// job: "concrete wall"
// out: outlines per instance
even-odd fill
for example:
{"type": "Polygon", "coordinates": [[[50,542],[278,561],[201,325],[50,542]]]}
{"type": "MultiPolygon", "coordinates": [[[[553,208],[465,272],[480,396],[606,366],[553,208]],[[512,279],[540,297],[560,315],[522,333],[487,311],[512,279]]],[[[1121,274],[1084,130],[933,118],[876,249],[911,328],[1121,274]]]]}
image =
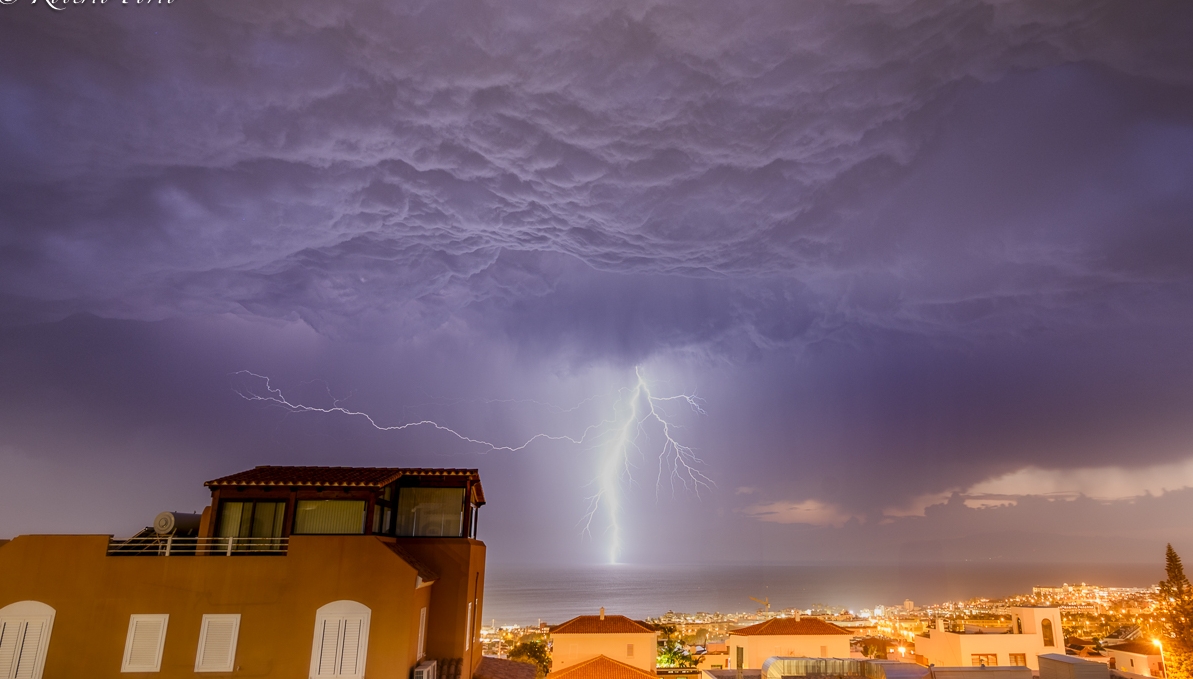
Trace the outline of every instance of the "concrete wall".
{"type": "Polygon", "coordinates": [[[463,658],[462,679],[469,679],[482,657],[482,649],[479,644],[481,622],[483,618],[483,599],[486,547],[481,541],[465,538],[383,538],[397,543],[404,550],[436,572],[439,578],[431,588],[430,598],[432,614],[428,620],[429,633],[427,651],[427,658],[463,658]],[[471,623],[468,618],[468,603],[473,603],[471,623]]]}
{"type": "Polygon", "coordinates": [[[750,669],[761,668],[763,663],[770,657],[850,658],[849,636],[844,634],[835,635],[756,635],[742,636],[730,635],[728,642],[729,650],[729,658],[727,669],[750,669]],[[744,667],[740,668],[736,667],[738,646],[744,648],[744,667]]]}
{"type": "Polygon", "coordinates": [[[552,671],[559,670],[600,655],[652,672],[656,670],[657,656],[657,633],[597,634],[574,634],[564,633],[551,635],[552,651],[552,671]],[[627,647],[632,644],[634,648],[633,656],[628,656],[627,647]]]}
{"type": "Polygon", "coordinates": [[[464,599],[479,598],[483,584],[484,544],[466,539],[439,539],[432,545],[414,546],[422,560],[442,574],[441,583],[416,589],[416,570],[383,544],[386,539],[369,536],[294,536],[285,556],[234,556],[106,557],[108,536],[20,536],[0,548],[0,607],[22,600],[40,601],[56,610],[43,679],[122,678],[120,671],[130,614],[170,614],[159,677],[192,677],[203,613],[240,613],[241,619],[235,663],[237,677],[308,677],[317,608],[337,600],[357,601],[371,609],[367,676],[406,678],[415,662],[420,608],[429,607],[428,657],[465,657],[464,678],[469,679],[481,652],[464,653],[464,599]]]}

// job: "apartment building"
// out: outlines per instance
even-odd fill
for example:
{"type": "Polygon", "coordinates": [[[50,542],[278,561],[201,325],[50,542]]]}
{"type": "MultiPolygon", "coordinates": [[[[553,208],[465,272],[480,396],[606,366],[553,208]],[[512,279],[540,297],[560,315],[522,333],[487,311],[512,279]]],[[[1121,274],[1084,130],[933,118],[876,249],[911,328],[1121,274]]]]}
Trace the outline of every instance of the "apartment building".
{"type": "Polygon", "coordinates": [[[269,466],[206,482],[213,499],[199,518],[162,513],[154,527],[123,541],[104,535],[23,535],[0,546],[0,679],[64,679],[118,677],[133,673],[172,677],[210,676],[221,673],[258,677],[408,677],[416,666],[427,679],[470,679],[481,658],[478,633],[483,601],[485,546],[475,538],[476,518],[485,498],[477,470],[269,466]]]}

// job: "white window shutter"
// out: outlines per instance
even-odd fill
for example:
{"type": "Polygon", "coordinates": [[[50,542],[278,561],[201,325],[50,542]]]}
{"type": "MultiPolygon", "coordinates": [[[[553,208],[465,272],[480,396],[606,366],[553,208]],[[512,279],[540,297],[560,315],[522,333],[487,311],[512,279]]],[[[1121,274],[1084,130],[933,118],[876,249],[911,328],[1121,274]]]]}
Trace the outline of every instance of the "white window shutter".
{"type": "Polygon", "coordinates": [[[341,654],[338,676],[347,677],[359,676],[359,672],[362,629],[364,622],[360,617],[345,618],[343,625],[344,631],[341,646],[341,654]]]}
{"type": "Polygon", "coordinates": [[[337,618],[320,620],[321,624],[319,655],[317,663],[316,677],[331,677],[336,676],[338,662],[340,633],[342,628],[342,620],[337,618]]]}
{"type": "Polygon", "coordinates": [[[12,676],[15,664],[19,640],[22,635],[25,624],[23,620],[0,620],[0,677],[6,679],[12,676]]]}
{"type": "Polygon", "coordinates": [[[465,637],[464,650],[468,651],[471,645],[473,609],[473,603],[469,602],[467,606],[466,633],[465,637]]]}
{"type": "Polygon", "coordinates": [[[168,613],[158,615],[131,615],[121,672],[159,672],[168,622],[168,613]]]}
{"type": "Polygon", "coordinates": [[[427,607],[422,607],[420,611],[417,646],[417,659],[422,659],[425,655],[425,648],[427,624],[427,607]]]}
{"type": "Polygon", "coordinates": [[[12,675],[14,679],[36,679],[38,654],[46,624],[43,620],[31,620],[26,622],[23,636],[15,660],[15,671],[12,675]]]}
{"type": "Polygon", "coordinates": [[[195,672],[233,672],[240,619],[240,614],[205,614],[203,617],[195,666],[195,672]]]}

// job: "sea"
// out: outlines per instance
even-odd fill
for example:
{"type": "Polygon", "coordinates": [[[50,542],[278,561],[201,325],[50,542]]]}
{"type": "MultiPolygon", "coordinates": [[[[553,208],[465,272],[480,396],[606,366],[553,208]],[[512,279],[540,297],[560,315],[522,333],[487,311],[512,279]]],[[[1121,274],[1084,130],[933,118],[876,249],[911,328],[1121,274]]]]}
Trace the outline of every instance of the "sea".
{"type": "Polygon", "coordinates": [[[485,577],[484,624],[508,625],[555,624],[581,614],[595,614],[602,605],[609,612],[640,618],[659,616],[667,612],[748,612],[760,607],[751,597],[770,602],[773,611],[789,608],[807,609],[818,603],[858,611],[879,605],[888,606],[911,600],[918,606],[977,598],[998,598],[1031,591],[1033,586],[1087,583],[1110,587],[1144,587],[1153,585],[1164,577],[1162,564],[1109,563],[1097,564],[1053,563],[972,562],[870,564],[817,562],[780,565],[613,565],[552,567],[490,564],[485,577]]]}

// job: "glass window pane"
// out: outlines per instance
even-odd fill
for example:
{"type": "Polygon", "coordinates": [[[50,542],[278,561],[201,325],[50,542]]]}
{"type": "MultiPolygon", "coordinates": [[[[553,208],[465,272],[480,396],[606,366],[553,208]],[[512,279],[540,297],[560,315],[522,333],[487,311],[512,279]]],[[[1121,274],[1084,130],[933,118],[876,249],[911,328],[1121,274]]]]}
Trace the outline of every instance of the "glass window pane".
{"type": "Polygon", "coordinates": [[[270,502],[259,502],[255,504],[255,510],[253,516],[252,530],[251,537],[273,537],[271,534],[274,521],[275,509],[276,503],[270,502]]]}
{"type": "Polygon", "coordinates": [[[433,536],[460,537],[462,533],[464,492],[464,488],[401,488],[399,495],[396,534],[400,536],[433,536]]]}
{"type": "Polygon", "coordinates": [[[316,500],[314,501],[299,501],[296,506],[294,530],[292,532],[296,534],[363,534],[366,502],[351,500],[316,500]]]}
{"type": "Polygon", "coordinates": [[[240,502],[223,502],[221,505],[220,517],[217,536],[222,537],[239,537],[240,531],[241,520],[244,503],[240,502]]]}

